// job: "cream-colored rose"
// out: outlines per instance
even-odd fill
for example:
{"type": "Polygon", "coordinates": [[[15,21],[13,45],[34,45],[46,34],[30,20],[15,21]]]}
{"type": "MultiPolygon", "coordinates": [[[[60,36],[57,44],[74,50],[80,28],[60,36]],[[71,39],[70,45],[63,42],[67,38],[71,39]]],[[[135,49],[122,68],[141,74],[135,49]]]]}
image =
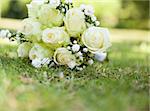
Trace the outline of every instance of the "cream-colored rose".
{"type": "Polygon", "coordinates": [[[36,43],[31,49],[29,53],[29,57],[31,60],[38,59],[51,58],[52,58],[53,53],[49,48],[42,44],[36,43]]]}
{"type": "Polygon", "coordinates": [[[45,5],[42,5],[40,11],[39,9],[38,18],[40,22],[41,23],[46,26],[50,27],[50,28],[54,26],[60,26],[63,22],[63,14],[61,14],[61,12],[55,8],[54,9],[51,5],[47,4],[43,4],[45,5]]]}
{"type": "Polygon", "coordinates": [[[43,0],[31,0],[33,1],[29,4],[27,4],[28,12],[28,16],[31,18],[37,19],[38,15],[38,10],[39,10],[41,6],[44,2],[43,0]]]}
{"type": "Polygon", "coordinates": [[[65,26],[67,30],[70,35],[70,36],[75,37],[79,37],[83,32],[86,28],[85,17],[84,13],[79,9],[77,8],[73,8],[68,11],[67,12],[65,18],[64,17],[65,26]]]}
{"type": "Polygon", "coordinates": [[[66,44],[70,42],[70,40],[69,36],[64,30],[62,27],[55,27],[50,29],[48,28],[43,31],[42,38],[42,39],[45,43],[56,44],[66,44]]]}
{"type": "Polygon", "coordinates": [[[54,56],[54,60],[56,64],[62,65],[66,65],[72,69],[77,65],[75,60],[76,60],[74,55],[69,51],[65,48],[59,48],[55,51],[54,56]]]}
{"type": "Polygon", "coordinates": [[[19,58],[20,57],[29,57],[29,52],[32,46],[32,44],[27,42],[23,42],[25,43],[20,44],[17,50],[19,58]]]}
{"type": "Polygon", "coordinates": [[[82,41],[87,48],[91,51],[94,52],[98,52],[96,51],[100,52],[107,51],[105,50],[111,46],[111,44],[109,38],[109,33],[108,29],[104,28],[96,27],[92,27],[88,28],[83,34],[82,37],[82,41]]]}
{"type": "Polygon", "coordinates": [[[36,41],[40,41],[41,39],[41,31],[42,33],[41,28],[41,24],[33,19],[27,18],[28,19],[24,19],[22,23],[23,25],[23,26],[21,30],[22,33],[25,34],[26,37],[31,40],[36,41]]]}

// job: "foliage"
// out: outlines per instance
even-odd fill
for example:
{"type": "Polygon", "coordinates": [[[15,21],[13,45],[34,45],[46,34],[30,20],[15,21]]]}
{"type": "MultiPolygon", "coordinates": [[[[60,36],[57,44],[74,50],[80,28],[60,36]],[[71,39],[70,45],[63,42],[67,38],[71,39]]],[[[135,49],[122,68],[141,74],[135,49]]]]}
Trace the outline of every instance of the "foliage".
{"type": "Polygon", "coordinates": [[[5,0],[7,1],[3,0],[2,5],[2,14],[1,12],[2,17],[13,18],[22,19],[27,17],[27,9],[25,4],[29,3],[29,0],[5,0]]]}
{"type": "Polygon", "coordinates": [[[150,28],[148,24],[149,24],[149,0],[144,1],[126,0],[122,0],[122,6],[119,16],[120,21],[117,25],[117,27],[122,28],[120,27],[130,28],[128,27],[132,28],[136,27],[137,28],[148,29],[150,28]]]}

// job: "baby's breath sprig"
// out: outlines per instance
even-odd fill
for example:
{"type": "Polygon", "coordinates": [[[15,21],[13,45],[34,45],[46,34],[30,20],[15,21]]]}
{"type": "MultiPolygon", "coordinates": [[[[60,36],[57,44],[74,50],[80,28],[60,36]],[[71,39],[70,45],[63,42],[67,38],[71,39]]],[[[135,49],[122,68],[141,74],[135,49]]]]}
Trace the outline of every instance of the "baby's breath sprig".
{"type": "Polygon", "coordinates": [[[16,35],[16,39],[19,43],[28,42],[32,42],[30,40],[26,39],[24,34],[20,32],[19,31],[16,35]]]}
{"type": "Polygon", "coordinates": [[[57,1],[53,0],[45,0],[44,4],[48,4],[55,5],[57,10],[59,10],[61,13],[66,14],[66,13],[69,9],[73,8],[73,5],[72,0],[66,0],[62,2],[61,0],[55,0],[57,1]],[[57,6],[56,4],[57,2],[57,6]]]}
{"type": "Polygon", "coordinates": [[[99,26],[100,24],[99,20],[98,22],[97,19],[94,15],[92,16],[85,15],[85,21],[90,24],[94,26],[99,26]]]}
{"type": "Polygon", "coordinates": [[[100,24],[100,22],[99,22],[94,14],[94,8],[92,6],[88,5],[86,5],[82,4],[80,7],[80,8],[83,12],[85,16],[85,20],[87,24],[88,27],[91,26],[91,25],[94,26],[99,26],[100,24]],[[88,26],[88,25],[89,25],[89,26],[88,26]]]}
{"type": "Polygon", "coordinates": [[[75,38],[71,37],[70,39],[71,43],[67,46],[67,49],[72,52],[73,55],[75,55],[77,64],[79,64],[74,68],[76,71],[80,71],[87,67],[88,65],[92,65],[94,61],[93,60],[94,55],[91,53],[90,52],[86,46],[82,44],[80,44],[77,38],[75,38]]]}
{"type": "Polygon", "coordinates": [[[18,43],[29,42],[30,42],[30,41],[26,39],[24,34],[20,32],[13,32],[9,30],[1,30],[0,33],[0,38],[4,38],[2,39],[6,38],[10,40],[11,41],[17,41],[18,43]]]}
{"type": "Polygon", "coordinates": [[[60,4],[56,9],[60,10],[61,13],[66,14],[69,9],[73,8],[73,3],[69,2],[63,2],[65,3],[61,2],[60,4]]]}

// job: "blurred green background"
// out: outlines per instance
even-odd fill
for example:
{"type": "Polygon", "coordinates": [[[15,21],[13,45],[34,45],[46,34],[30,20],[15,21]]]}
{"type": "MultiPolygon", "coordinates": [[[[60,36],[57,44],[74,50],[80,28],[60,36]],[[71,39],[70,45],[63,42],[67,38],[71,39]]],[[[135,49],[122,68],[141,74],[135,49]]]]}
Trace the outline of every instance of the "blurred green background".
{"type": "MultiPolygon", "coordinates": [[[[93,5],[95,8],[95,13],[98,18],[101,22],[101,26],[103,26],[115,28],[123,28],[142,29],[146,29],[146,30],[150,29],[149,22],[149,0],[73,0],[76,6],[78,6],[82,3],[89,4],[93,5]]],[[[27,13],[26,4],[30,2],[32,0],[1,0],[1,17],[7,18],[11,18],[22,19],[27,17],[27,13]]]]}

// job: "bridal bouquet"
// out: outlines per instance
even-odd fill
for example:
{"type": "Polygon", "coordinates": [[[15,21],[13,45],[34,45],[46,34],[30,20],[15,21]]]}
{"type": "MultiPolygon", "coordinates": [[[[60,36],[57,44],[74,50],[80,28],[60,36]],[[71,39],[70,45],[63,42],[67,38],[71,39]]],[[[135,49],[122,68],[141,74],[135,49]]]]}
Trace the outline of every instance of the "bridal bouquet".
{"type": "Polygon", "coordinates": [[[105,28],[99,27],[100,23],[94,14],[94,10],[92,6],[88,5],[82,5],[79,7],[74,7],[72,1],[72,0],[34,0],[29,4],[27,5],[29,18],[24,19],[22,23],[23,23],[22,29],[14,33],[7,30],[0,30],[0,38],[7,38],[12,41],[16,40],[19,44],[17,52],[19,57],[24,58],[28,58],[32,61],[31,63],[34,67],[39,68],[43,67],[64,66],[73,69],[78,70],[82,70],[88,65],[92,65],[96,60],[100,62],[104,61],[107,55],[106,51],[111,45],[109,38],[109,31],[105,28]]]}

